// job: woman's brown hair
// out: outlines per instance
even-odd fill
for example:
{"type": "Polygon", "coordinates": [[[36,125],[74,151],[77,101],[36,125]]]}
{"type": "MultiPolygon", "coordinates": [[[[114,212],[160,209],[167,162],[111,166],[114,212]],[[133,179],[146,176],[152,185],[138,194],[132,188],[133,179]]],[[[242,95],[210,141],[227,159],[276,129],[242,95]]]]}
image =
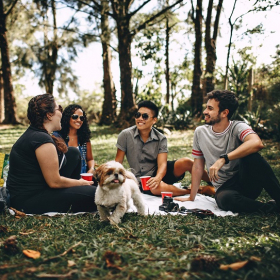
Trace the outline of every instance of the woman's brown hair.
{"type": "MultiPolygon", "coordinates": [[[[31,125],[35,127],[43,130],[47,132],[48,133],[46,129],[44,127],[44,122],[47,118],[47,113],[54,113],[55,111],[55,101],[53,95],[49,94],[41,94],[43,95],[38,95],[34,97],[30,100],[28,104],[27,115],[31,125]]],[[[68,149],[63,139],[59,137],[54,137],[56,136],[52,135],[57,151],[65,153],[68,149]]]]}

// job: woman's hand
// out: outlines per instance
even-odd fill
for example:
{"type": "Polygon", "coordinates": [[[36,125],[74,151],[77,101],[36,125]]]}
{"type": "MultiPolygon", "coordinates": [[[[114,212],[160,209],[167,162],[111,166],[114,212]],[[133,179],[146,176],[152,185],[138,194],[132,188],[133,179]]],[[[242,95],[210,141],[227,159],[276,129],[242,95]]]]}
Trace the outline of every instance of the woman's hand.
{"type": "Polygon", "coordinates": [[[92,185],[95,183],[92,181],[88,181],[81,178],[82,179],[79,179],[80,184],[81,182],[81,186],[88,185],[92,185]]]}

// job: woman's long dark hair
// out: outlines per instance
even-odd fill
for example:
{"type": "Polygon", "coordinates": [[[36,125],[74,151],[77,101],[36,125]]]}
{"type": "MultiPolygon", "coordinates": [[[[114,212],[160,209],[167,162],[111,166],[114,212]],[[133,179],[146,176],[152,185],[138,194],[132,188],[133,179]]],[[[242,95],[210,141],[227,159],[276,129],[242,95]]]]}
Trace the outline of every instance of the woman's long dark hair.
{"type": "Polygon", "coordinates": [[[89,127],[87,118],[86,114],[80,105],[76,104],[71,104],[66,107],[63,112],[62,117],[61,123],[62,127],[61,131],[59,131],[59,133],[64,140],[68,142],[68,137],[70,125],[70,119],[71,117],[77,109],[81,109],[83,111],[83,115],[85,118],[81,127],[77,130],[78,138],[80,145],[90,141],[91,133],[89,127]]]}
{"type": "MultiPolygon", "coordinates": [[[[41,94],[43,95],[38,95],[32,98],[28,103],[27,116],[29,120],[31,125],[39,129],[41,129],[48,133],[44,126],[44,122],[47,118],[47,113],[55,113],[55,102],[54,97],[50,94],[41,94]]],[[[51,137],[53,138],[57,151],[65,153],[68,149],[64,141],[52,135],[51,137]]]]}

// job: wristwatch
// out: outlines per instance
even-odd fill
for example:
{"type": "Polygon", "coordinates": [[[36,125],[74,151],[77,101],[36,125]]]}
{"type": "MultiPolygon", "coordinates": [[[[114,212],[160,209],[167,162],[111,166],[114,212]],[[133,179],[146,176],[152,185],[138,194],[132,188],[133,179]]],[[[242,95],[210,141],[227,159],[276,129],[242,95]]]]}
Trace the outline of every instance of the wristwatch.
{"type": "Polygon", "coordinates": [[[229,162],[228,155],[226,154],[224,154],[220,156],[220,158],[224,158],[225,160],[225,164],[228,164],[229,162]]]}

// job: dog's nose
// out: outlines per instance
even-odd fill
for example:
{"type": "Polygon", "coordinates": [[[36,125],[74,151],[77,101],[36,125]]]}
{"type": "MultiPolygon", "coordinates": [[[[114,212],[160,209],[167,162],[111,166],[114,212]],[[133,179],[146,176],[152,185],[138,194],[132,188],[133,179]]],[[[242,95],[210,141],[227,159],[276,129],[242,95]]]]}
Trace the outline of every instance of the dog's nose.
{"type": "Polygon", "coordinates": [[[114,174],[115,178],[117,179],[118,178],[118,174],[114,174]]]}

